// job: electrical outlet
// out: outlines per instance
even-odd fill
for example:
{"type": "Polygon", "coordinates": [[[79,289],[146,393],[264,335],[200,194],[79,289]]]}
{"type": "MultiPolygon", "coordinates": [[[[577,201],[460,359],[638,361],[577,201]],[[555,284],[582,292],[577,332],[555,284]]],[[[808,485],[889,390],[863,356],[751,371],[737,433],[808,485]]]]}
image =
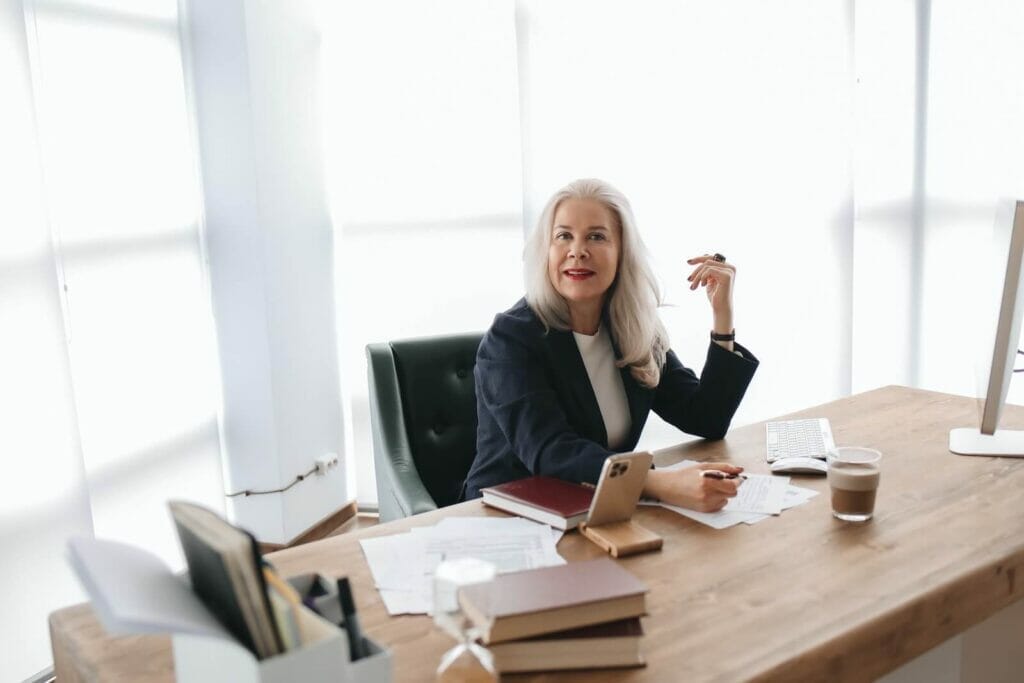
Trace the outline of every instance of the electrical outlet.
{"type": "Polygon", "coordinates": [[[317,458],[316,459],[316,474],[321,475],[325,475],[329,469],[331,469],[338,465],[338,456],[334,453],[328,453],[317,458]]]}

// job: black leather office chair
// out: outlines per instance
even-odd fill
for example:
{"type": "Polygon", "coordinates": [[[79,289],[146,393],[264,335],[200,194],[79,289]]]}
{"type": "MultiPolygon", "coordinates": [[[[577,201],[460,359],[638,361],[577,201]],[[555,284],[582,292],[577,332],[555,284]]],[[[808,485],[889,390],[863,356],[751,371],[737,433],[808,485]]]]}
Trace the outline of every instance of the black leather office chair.
{"type": "Polygon", "coordinates": [[[380,518],[382,522],[409,516],[458,502],[462,486],[475,455],[477,420],[473,369],[482,334],[459,335],[405,340],[367,345],[371,421],[380,518]]]}

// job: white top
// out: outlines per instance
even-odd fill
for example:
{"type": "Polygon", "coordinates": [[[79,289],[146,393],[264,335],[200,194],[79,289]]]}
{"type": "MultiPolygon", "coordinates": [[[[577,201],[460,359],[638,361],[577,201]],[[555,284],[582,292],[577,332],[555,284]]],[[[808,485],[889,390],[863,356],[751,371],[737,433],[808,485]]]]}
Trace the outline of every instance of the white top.
{"type": "Polygon", "coordinates": [[[619,368],[615,364],[615,356],[610,337],[602,326],[594,336],[572,332],[584,362],[589,379],[598,403],[608,438],[607,446],[611,449],[618,449],[628,436],[631,428],[631,418],[625,390],[619,368]]]}

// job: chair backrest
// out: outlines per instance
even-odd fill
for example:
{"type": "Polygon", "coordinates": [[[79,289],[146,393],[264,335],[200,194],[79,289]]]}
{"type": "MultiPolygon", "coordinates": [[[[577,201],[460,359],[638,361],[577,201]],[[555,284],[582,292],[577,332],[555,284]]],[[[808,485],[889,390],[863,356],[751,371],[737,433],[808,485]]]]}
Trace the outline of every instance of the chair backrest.
{"type": "Polygon", "coordinates": [[[436,506],[441,507],[457,502],[466,476],[475,456],[477,420],[473,368],[482,333],[394,341],[366,347],[370,362],[371,402],[379,499],[382,519],[422,512],[422,506],[402,503],[419,489],[412,475],[416,474],[436,506]],[[396,513],[384,509],[397,499],[400,510],[396,513]],[[397,402],[393,395],[397,387],[397,402]]]}

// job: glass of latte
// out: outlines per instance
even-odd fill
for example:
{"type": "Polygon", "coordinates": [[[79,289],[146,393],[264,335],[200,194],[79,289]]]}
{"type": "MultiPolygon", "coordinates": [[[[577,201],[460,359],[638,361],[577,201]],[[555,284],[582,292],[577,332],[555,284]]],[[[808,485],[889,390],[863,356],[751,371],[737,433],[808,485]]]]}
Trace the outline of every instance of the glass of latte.
{"type": "Polygon", "coordinates": [[[840,447],[828,460],[828,480],[831,491],[831,502],[833,515],[840,520],[854,522],[863,522],[871,519],[874,510],[877,490],[879,485],[881,453],[875,449],[855,447],[840,447]]]}

